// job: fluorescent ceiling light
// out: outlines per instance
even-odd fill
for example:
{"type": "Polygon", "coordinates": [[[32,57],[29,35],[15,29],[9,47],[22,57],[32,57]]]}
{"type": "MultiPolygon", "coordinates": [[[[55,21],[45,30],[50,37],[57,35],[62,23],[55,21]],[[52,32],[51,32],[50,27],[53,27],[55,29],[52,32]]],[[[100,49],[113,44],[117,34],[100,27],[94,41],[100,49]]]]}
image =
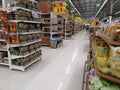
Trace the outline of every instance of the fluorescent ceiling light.
{"type": "Polygon", "coordinates": [[[95,16],[96,17],[102,9],[107,2],[109,0],[105,0],[104,2],[98,11],[95,16]]]}
{"type": "Polygon", "coordinates": [[[80,13],[71,0],[68,0],[75,9],[80,16],[82,15],[80,13]]]}

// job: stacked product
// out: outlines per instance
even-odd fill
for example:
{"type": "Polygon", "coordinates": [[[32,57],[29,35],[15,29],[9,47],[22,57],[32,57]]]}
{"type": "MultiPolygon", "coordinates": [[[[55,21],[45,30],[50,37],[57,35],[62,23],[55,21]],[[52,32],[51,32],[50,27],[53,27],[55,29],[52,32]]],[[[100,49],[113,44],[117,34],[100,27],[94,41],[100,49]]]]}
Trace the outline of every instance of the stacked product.
{"type": "Polygon", "coordinates": [[[66,28],[66,20],[63,16],[63,24],[62,22],[63,26],[63,30],[64,32],[63,37],[65,40],[66,28]]]}
{"type": "Polygon", "coordinates": [[[76,33],[81,30],[82,30],[82,25],[79,23],[75,22],[75,33],[76,33]]]}
{"type": "Polygon", "coordinates": [[[67,22],[66,25],[66,35],[65,33],[66,39],[70,39],[72,36],[72,30],[71,26],[72,28],[71,22],[67,22]]]}
{"type": "MultiPolygon", "coordinates": [[[[6,14],[6,12],[1,12],[1,20],[5,19],[4,20],[4,22],[2,22],[2,30],[6,33],[0,33],[1,37],[1,39],[3,39],[5,38],[5,42],[8,44],[6,46],[7,50],[6,50],[8,53],[9,64],[10,69],[14,69],[24,71],[27,67],[41,59],[41,54],[42,56],[41,49],[41,39],[42,35],[41,24],[41,18],[37,3],[36,1],[24,0],[17,0],[14,4],[9,1],[6,2],[9,3],[13,6],[9,11],[8,10],[9,14],[6,14]],[[9,20],[7,22],[7,18],[5,18],[5,16],[8,17],[9,20]],[[3,35],[5,36],[4,38],[3,35]]],[[[1,59],[4,55],[5,58],[7,54],[5,53],[6,54],[1,54],[1,59]]],[[[5,45],[0,47],[3,47],[6,45],[4,43],[1,43],[5,45]]]]}
{"type": "Polygon", "coordinates": [[[82,81],[87,83],[85,83],[86,85],[86,89],[84,89],[84,85],[85,86],[83,83],[83,89],[81,90],[120,90],[120,88],[119,84],[113,83],[111,80],[110,82],[108,78],[107,80],[104,76],[104,78],[100,76],[100,78],[97,72],[99,71],[96,71],[96,67],[94,67],[94,60],[93,53],[90,52],[89,54],[89,58],[88,59],[85,63],[85,67],[84,74],[85,72],[84,76],[85,74],[84,79],[84,81],[82,81]]]}
{"type": "MultiPolygon", "coordinates": [[[[5,26],[4,24],[6,23],[7,24],[8,16],[7,12],[5,11],[0,11],[0,21],[1,19],[0,24],[0,64],[3,65],[8,65],[9,64],[8,59],[7,45],[6,41],[7,42],[6,40],[8,38],[6,37],[7,33],[5,31],[8,29],[3,27],[5,26]]],[[[9,26],[7,26],[6,24],[7,28],[9,26]]]]}
{"type": "Polygon", "coordinates": [[[42,28],[43,26],[42,31],[42,45],[50,45],[50,24],[51,16],[50,18],[51,14],[50,13],[46,14],[48,13],[40,15],[42,16],[42,28]]]}
{"type": "Polygon", "coordinates": [[[91,45],[92,55],[94,59],[94,63],[96,72],[97,75],[104,78],[116,83],[120,84],[120,67],[119,69],[120,65],[120,41],[119,43],[120,39],[119,37],[120,35],[120,24],[116,24],[112,26],[111,26],[106,29],[102,31],[97,31],[97,34],[96,35],[92,35],[91,38],[91,45]]]}
{"type": "Polygon", "coordinates": [[[39,21],[40,23],[41,19],[40,15],[37,15],[37,18],[33,13],[33,12],[28,10],[27,12],[24,8],[16,8],[14,12],[14,9],[13,11],[9,13],[9,20],[26,20],[35,21],[39,21]]]}
{"type": "Polygon", "coordinates": [[[40,11],[43,13],[50,13],[52,10],[52,3],[49,1],[42,1],[39,3],[40,9],[40,11]]]}
{"type": "Polygon", "coordinates": [[[42,45],[50,45],[50,27],[43,27],[42,34],[43,34],[42,37],[42,45]]]}

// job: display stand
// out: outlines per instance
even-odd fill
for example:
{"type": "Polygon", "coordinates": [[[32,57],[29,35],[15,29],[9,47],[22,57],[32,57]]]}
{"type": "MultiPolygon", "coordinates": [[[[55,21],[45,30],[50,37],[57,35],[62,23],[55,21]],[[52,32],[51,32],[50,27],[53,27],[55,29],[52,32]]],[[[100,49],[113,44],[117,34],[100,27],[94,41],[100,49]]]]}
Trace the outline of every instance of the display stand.
{"type": "MultiPolygon", "coordinates": [[[[9,27],[7,29],[5,37],[6,36],[7,47],[8,57],[9,63],[7,64],[11,70],[13,69],[18,70],[25,71],[25,69],[34,63],[40,60],[41,60],[41,54],[42,56],[41,49],[41,27],[40,29],[41,19],[40,17],[41,13],[35,8],[28,8],[22,7],[22,3],[20,6],[15,6],[16,4],[17,3],[13,0],[3,0],[3,10],[6,10],[9,14],[9,20],[4,23],[3,28],[6,23],[9,27]],[[7,5],[12,2],[15,2],[15,5],[12,7],[7,8],[9,7],[7,5]],[[27,14],[24,14],[25,13],[27,14]],[[22,16],[19,16],[20,15],[22,16]]],[[[34,3],[38,3],[35,1],[30,1],[30,2],[34,3]]]]}
{"type": "Polygon", "coordinates": [[[62,45],[63,41],[63,20],[61,15],[54,14],[52,11],[51,16],[51,33],[50,31],[51,37],[51,48],[56,48],[62,45]]]}

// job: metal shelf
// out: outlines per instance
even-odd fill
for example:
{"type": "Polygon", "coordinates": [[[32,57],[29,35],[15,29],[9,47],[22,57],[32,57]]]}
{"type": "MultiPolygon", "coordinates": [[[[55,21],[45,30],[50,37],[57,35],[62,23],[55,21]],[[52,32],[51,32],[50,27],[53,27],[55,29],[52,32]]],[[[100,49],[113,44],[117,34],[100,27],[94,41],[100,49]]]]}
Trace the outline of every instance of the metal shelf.
{"type": "Polygon", "coordinates": [[[10,44],[10,47],[14,47],[25,46],[35,43],[42,41],[41,40],[40,38],[39,40],[33,41],[29,43],[23,44],[10,44]]]}
{"type": "Polygon", "coordinates": [[[43,33],[40,31],[33,31],[35,32],[31,31],[33,32],[21,32],[23,33],[16,32],[12,32],[9,34],[16,34],[16,33],[20,35],[20,34],[27,35],[32,34],[43,33]]]}
{"type": "Polygon", "coordinates": [[[50,24],[50,22],[42,22],[42,24],[50,24]]]}
{"type": "Polygon", "coordinates": [[[0,32],[5,32],[2,30],[0,30],[0,32]]]}
{"type": "Polygon", "coordinates": [[[27,34],[25,35],[29,34],[32,34],[43,33],[40,31],[33,31],[35,32],[31,32],[19,33],[22,34],[27,34]]]}
{"type": "Polygon", "coordinates": [[[51,32],[51,34],[62,34],[64,33],[58,32],[51,32]]]}
{"type": "Polygon", "coordinates": [[[0,63],[0,65],[10,66],[9,65],[8,63],[0,63]]]}
{"type": "Polygon", "coordinates": [[[50,34],[50,32],[43,32],[43,34],[50,34]]]}
{"type": "Polygon", "coordinates": [[[41,37],[44,38],[50,39],[50,37],[41,37]]]}
{"type": "MultiPolygon", "coordinates": [[[[1,49],[0,47],[0,51],[9,51],[6,49],[1,49]]],[[[6,47],[7,47],[7,46],[6,45],[6,47]]]]}
{"type": "Polygon", "coordinates": [[[28,64],[25,66],[21,66],[11,65],[11,69],[19,70],[24,71],[25,71],[26,68],[38,61],[41,60],[41,56],[36,59],[32,61],[28,64]]]}
{"type": "Polygon", "coordinates": [[[15,59],[26,57],[35,53],[41,50],[41,48],[37,49],[39,50],[33,51],[32,52],[25,55],[21,55],[19,56],[15,55],[11,55],[11,58],[12,60],[15,59]]]}
{"type": "Polygon", "coordinates": [[[34,12],[38,14],[42,14],[41,13],[33,10],[22,7],[20,7],[14,6],[16,7],[11,7],[13,8],[9,11],[7,12],[17,11],[15,10],[20,9],[31,12],[34,12]]]}
{"type": "Polygon", "coordinates": [[[51,39],[61,40],[64,38],[62,37],[58,38],[53,38],[51,39]]]}
{"type": "Polygon", "coordinates": [[[19,22],[32,23],[40,23],[42,22],[35,21],[23,20],[9,20],[9,22],[17,22],[15,23],[19,22]]]}
{"type": "Polygon", "coordinates": [[[0,41],[4,42],[5,40],[4,39],[0,39],[0,41]]]}

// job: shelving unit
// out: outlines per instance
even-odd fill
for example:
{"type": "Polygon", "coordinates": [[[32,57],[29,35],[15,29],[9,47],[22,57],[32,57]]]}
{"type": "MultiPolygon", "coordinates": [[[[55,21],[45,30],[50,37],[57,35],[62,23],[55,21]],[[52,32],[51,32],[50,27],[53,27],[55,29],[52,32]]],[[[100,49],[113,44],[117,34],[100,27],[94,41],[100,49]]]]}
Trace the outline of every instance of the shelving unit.
{"type": "MultiPolygon", "coordinates": [[[[41,21],[41,14],[36,6],[27,8],[22,4],[20,4],[20,2],[14,0],[3,0],[3,9],[7,11],[9,13],[8,18],[10,20],[6,21],[5,22],[7,23],[3,23],[2,28],[6,30],[4,30],[5,34],[5,40],[3,39],[1,39],[1,42],[5,42],[7,43],[5,48],[7,49],[0,48],[0,50],[8,53],[8,58],[5,59],[8,59],[8,63],[5,63],[1,62],[0,65],[8,65],[11,70],[13,69],[18,70],[25,71],[25,69],[34,63],[40,60],[41,60],[41,54],[42,56],[41,48],[40,48],[42,44],[41,41],[42,41],[41,36],[42,38],[41,21]],[[15,1],[14,6],[9,8],[10,9],[6,8],[8,2],[9,3],[13,2],[15,1]],[[19,4],[19,5],[17,4],[18,2],[19,4]],[[7,28],[6,26],[7,24],[7,28]]],[[[31,3],[36,4],[38,3],[34,0],[35,1],[27,1],[29,2],[33,2],[31,3]]],[[[2,31],[3,30],[0,30],[0,34],[2,31]]]]}
{"type": "Polygon", "coordinates": [[[102,34],[103,33],[99,31],[98,33],[97,33],[99,37],[100,37],[107,43],[111,45],[115,45],[120,46],[120,42],[116,42],[112,40],[108,37],[106,35],[102,34]]]}
{"type": "Polygon", "coordinates": [[[63,41],[63,29],[64,31],[63,22],[63,17],[60,15],[56,15],[58,14],[51,13],[51,33],[50,31],[51,37],[51,48],[56,48],[62,45],[63,41]]]}
{"type": "Polygon", "coordinates": [[[66,25],[65,36],[66,41],[67,39],[71,39],[72,37],[72,27],[71,29],[72,25],[71,22],[66,21],[66,25]]]}
{"type": "Polygon", "coordinates": [[[82,30],[82,25],[79,23],[75,22],[75,33],[77,33],[82,30]]]}
{"type": "Polygon", "coordinates": [[[47,14],[43,14],[41,15],[42,19],[42,28],[43,26],[42,31],[42,45],[45,46],[50,46],[50,28],[51,14],[49,13],[45,13],[47,14]]]}
{"type": "MultiPolygon", "coordinates": [[[[5,17],[6,16],[4,13],[4,18],[6,20],[0,20],[0,65],[2,65],[9,66],[8,53],[8,47],[7,49],[8,45],[6,42],[6,36],[7,32],[5,32],[5,28],[3,28],[3,22],[7,22],[7,17],[5,17]],[[4,29],[4,30],[3,31],[3,29],[4,29]]],[[[6,12],[5,12],[6,14],[8,13],[6,12]]],[[[2,12],[1,14],[3,14],[2,12]]]]}

